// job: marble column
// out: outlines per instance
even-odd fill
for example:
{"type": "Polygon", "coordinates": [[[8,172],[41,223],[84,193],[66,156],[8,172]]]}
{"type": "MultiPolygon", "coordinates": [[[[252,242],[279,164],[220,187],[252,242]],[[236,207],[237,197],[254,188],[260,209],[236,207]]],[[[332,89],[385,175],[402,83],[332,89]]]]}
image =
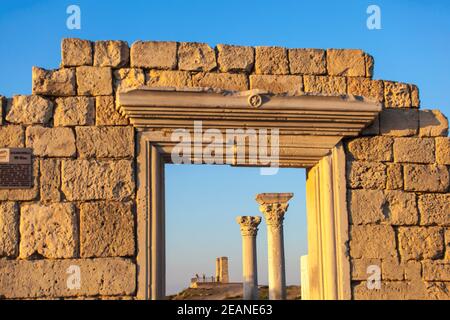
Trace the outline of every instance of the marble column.
{"type": "Polygon", "coordinates": [[[269,291],[269,300],[286,300],[285,260],[284,253],[283,224],[284,216],[288,208],[288,201],[293,197],[293,193],[263,193],[256,196],[256,200],[260,205],[259,209],[263,214],[265,218],[267,226],[268,256],[269,291]]]}
{"type": "Polygon", "coordinates": [[[240,226],[242,238],[242,252],[243,274],[243,300],[258,300],[258,290],[257,267],[256,238],[259,225],[261,221],[261,217],[257,216],[240,216],[235,219],[240,226]]]}

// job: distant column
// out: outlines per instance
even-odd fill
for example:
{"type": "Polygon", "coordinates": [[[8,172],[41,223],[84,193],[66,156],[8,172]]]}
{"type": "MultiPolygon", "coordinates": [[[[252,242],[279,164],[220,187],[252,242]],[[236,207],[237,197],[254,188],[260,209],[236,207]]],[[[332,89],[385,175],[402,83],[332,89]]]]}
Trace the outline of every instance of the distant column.
{"type": "Polygon", "coordinates": [[[215,280],[216,282],[220,282],[220,258],[216,258],[216,263],[215,280]]]}
{"type": "Polygon", "coordinates": [[[242,238],[242,252],[243,274],[243,300],[258,300],[258,290],[257,267],[256,238],[259,225],[261,221],[261,217],[257,216],[239,216],[236,220],[240,227],[242,238]]]}
{"type": "Polygon", "coordinates": [[[221,257],[220,260],[220,282],[223,283],[227,283],[229,282],[228,265],[228,258],[226,257],[221,257]]]}
{"type": "Polygon", "coordinates": [[[284,216],[288,208],[288,201],[293,197],[293,193],[263,193],[256,196],[256,200],[260,205],[259,209],[264,215],[266,221],[267,227],[268,255],[269,292],[269,300],[286,300],[285,260],[284,253],[283,224],[284,216]]]}

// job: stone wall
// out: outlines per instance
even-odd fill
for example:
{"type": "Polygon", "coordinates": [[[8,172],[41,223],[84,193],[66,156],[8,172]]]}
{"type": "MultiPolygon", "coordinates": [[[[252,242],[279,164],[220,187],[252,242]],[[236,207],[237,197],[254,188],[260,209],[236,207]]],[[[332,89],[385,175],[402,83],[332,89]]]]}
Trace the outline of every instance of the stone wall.
{"type": "Polygon", "coordinates": [[[419,111],[419,89],[414,85],[372,79],[374,62],[371,56],[359,50],[288,49],[277,47],[247,47],[219,45],[215,48],[199,43],[137,41],[130,47],[123,41],[89,41],[77,39],[64,39],[62,43],[62,61],[59,70],[50,70],[34,67],[32,71],[32,95],[0,99],[0,147],[33,147],[34,187],[26,190],[0,189],[0,298],[131,298],[136,295],[136,262],[135,133],[133,127],[116,110],[115,94],[120,90],[144,85],[155,87],[211,87],[232,90],[263,89],[274,93],[338,95],[349,94],[371,98],[385,104],[385,109],[375,123],[364,132],[365,136],[346,141],[348,156],[348,202],[351,225],[349,251],[351,255],[353,298],[448,298],[450,287],[450,227],[449,188],[450,142],[447,136],[447,119],[438,111],[419,111]],[[367,264],[378,264],[382,268],[383,286],[381,291],[368,291],[365,286],[367,264]],[[80,291],[66,288],[67,268],[72,265],[80,266],[82,283],[80,291]]]}

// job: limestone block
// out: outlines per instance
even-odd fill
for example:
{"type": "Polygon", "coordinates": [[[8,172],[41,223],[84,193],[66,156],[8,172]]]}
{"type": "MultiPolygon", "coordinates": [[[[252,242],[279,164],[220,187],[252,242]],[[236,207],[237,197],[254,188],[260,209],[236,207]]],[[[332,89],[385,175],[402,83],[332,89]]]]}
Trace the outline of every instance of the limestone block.
{"type": "Polygon", "coordinates": [[[288,51],[290,70],[291,74],[323,75],[327,73],[326,66],[326,59],[325,50],[319,49],[289,49],[288,51]]]}
{"type": "Polygon", "coordinates": [[[133,196],[135,188],[133,165],[131,160],[106,161],[88,160],[62,160],[62,190],[66,197],[69,201],[84,200],[112,200],[123,201],[129,199],[133,196]]]}
{"type": "Polygon", "coordinates": [[[250,75],[250,89],[259,89],[268,91],[272,93],[278,94],[285,93],[296,95],[302,94],[303,90],[303,82],[301,76],[285,75],[250,75]]]}
{"type": "Polygon", "coordinates": [[[77,66],[92,65],[93,61],[92,49],[92,45],[90,41],[73,38],[64,38],[61,43],[62,57],[62,66],[77,66]]]}
{"type": "Polygon", "coordinates": [[[450,281],[450,262],[430,261],[424,261],[423,264],[423,276],[425,280],[432,281],[450,281]]]}
{"type": "Polygon", "coordinates": [[[404,267],[404,269],[405,279],[411,281],[417,281],[421,279],[422,277],[422,266],[420,262],[418,261],[410,260],[412,261],[401,262],[404,267]]]}
{"type": "Polygon", "coordinates": [[[435,146],[434,139],[430,138],[396,138],[394,144],[393,148],[394,152],[394,158],[395,162],[418,163],[435,163],[435,146]]]}
{"type": "Polygon", "coordinates": [[[418,224],[419,220],[419,215],[417,207],[417,202],[415,193],[411,193],[400,191],[388,191],[386,193],[387,207],[389,219],[392,225],[414,225],[418,224]]]}
{"type": "Polygon", "coordinates": [[[399,281],[404,280],[404,272],[403,267],[401,263],[399,263],[397,259],[389,259],[387,260],[383,260],[381,265],[382,271],[382,280],[395,281],[399,281]]]}
{"type": "Polygon", "coordinates": [[[445,253],[446,251],[445,259],[448,261],[450,261],[450,228],[446,228],[445,233],[445,248],[446,246],[445,253]]]}
{"type": "Polygon", "coordinates": [[[60,160],[54,159],[40,159],[40,193],[41,201],[46,202],[59,202],[61,199],[60,187],[61,183],[61,164],[60,160]]]}
{"type": "Polygon", "coordinates": [[[389,259],[396,258],[397,256],[395,234],[393,227],[388,225],[364,225],[360,226],[352,226],[350,233],[350,256],[355,259],[360,258],[389,259]]]}
{"type": "Polygon", "coordinates": [[[119,68],[128,65],[129,61],[129,48],[127,42],[123,41],[96,41],[94,45],[94,58],[93,65],[100,67],[112,67],[119,68]]]}
{"type": "Polygon", "coordinates": [[[96,257],[119,256],[133,256],[135,251],[134,234],[134,218],[131,203],[109,202],[91,202],[81,204],[80,209],[80,250],[81,257],[96,257]]]}
{"type": "Polygon", "coordinates": [[[424,137],[435,137],[442,136],[446,137],[448,134],[448,120],[442,112],[438,110],[420,110],[419,113],[419,136],[424,137]]]}
{"type": "Polygon", "coordinates": [[[379,189],[385,189],[386,183],[386,165],[382,163],[361,161],[353,161],[348,163],[347,168],[347,183],[350,188],[379,189]]]}
{"type": "Polygon", "coordinates": [[[47,70],[33,66],[32,71],[32,92],[34,95],[57,96],[71,96],[76,95],[76,83],[75,72],[74,68],[65,68],[54,70],[47,70]]]}
{"type": "Polygon", "coordinates": [[[113,125],[129,125],[129,120],[123,116],[116,110],[115,101],[113,96],[96,96],[96,126],[113,125]]]}
{"type": "Polygon", "coordinates": [[[7,109],[6,120],[12,123],[23,124],[27,125],[36,124],[47,124],[51,118],[53,113],[53,103],[49,100],[42,97],[33,95],[29,96],[22,95],[18,95],[13,97],[9,110],[7,109]]]}
{"type": "Polygon", "coordinates": [[[404,165],[404,172],[405,190],[409,191],[430,192],[444,192],[448,190],[450,183],[449,169],[445,166],[439,165],[418,165],[404,165]]]}
{"type": "Polygon", "coordinates": [[[0,257],[16,257],[18,253],[19,233],[19,211],[17,203],[11,202],[0,202],[0,257]]]}
{"type": "Polygon", "coordinates": [[[217,67],[215,50],[208,45],[204,43],[188,43],[184,42],[180,44],[178,50],[178,66],[180,70],[193,71],[210,71],[217,67]]]}
{"type": "Polygon", "coordinates": [[[130,53],[131,59],[131,67],[144,68],[169,69],[175,69],[177,65],[177,42],[151,41],[138,41],[132,44],[130,53]]]}
{"type": "Polygon", "coordinates": [[[366,53],[365,55],[366,71],[366,77],[371,78],[373,77],[374,72],[374,68],[375,64],[373,56],[370,55],[366,53]]]}
{"type": "Polygon", "coordinates": [[[72,129],[67,127],[60,127],[50,128],[39,126],[32,126],[27,128],[26,133],[26,146],[33,149],[33,154],[37,156],[58,157],[72,157],[76,155],[75,137],[72,129]]]}
{"type": "Polygon", "coordinates": [[[112,76],[110,67],[97,67],[83,66],[76,68],[76,74],[78,90],[78,95],[89,95],[93,96],[106,95],[112,95],[112,76]]]}
{"type": "Polygon", "coordinates": [[[304,84],[305,92],[310,93],[322,94],[327,95],[341,95],[346,94],[346,81],[344,77],[313,76],[305,75],[304,78],[304,84]]]}
{"type": "Polygon", "coordinates": [[[368,78],[360,77],[349,77],[347,80],[348,94],[359,96],[371,99],[381,103],[384,101],[384,86],[383,81],[377,80],[372,80],[368,78]]]}
{"type": "Polygon", "coordinates": [[[147,74],[147,85],[153,87],[175,87],[180,88],[187,87],[191,87],[193,86],[192,82],[192,78],[189,72],[183,71],[168,71],[150,70],[147,74]]]}
{"type": "Polygon", "coordinates": [[[349,205],[350,223],[357,225],[363,224],[378,223],[384,221],[386,218],[384,212],[384,208],[386,200],[384,196],[383,191],[375,190],[350,190],[349,193],[349,205]]]}
{"type": "Polygon", "coordinates": [[[418,111],[413,109],[405,109],[401,110],[397,109],[384,109],[380,114],[380,131],[382,135],[397,136],[412,136],[417,134],[419,125],[419,118],[418,111]]]}
{"type": "Polygon", "coordinates": [[[420,103],[421,103],[420,99],[419,88],[415,85],[410,85],[411,98],[412,106],[413,107],[417,108],[420,107],[420,103]]]}
{"type": "Polygon", "coordinates": [[[288,54],[286,48],[276,47],[266,47],[263,46],[255,48],[255,74],[267,74],[278,75],[289,74],[288,54]]]}
{"type": "Polygon", "coordinates": [[[381,259],[369,259],[363,258],[361,259],[352,259],[351,264],[351,279],[353,280],[362,281],[367,280],[370,274],[366,273],[369,266],[377,266],[381,268],[381,259]]]}
{"type": "Polygon", "coordinates": [[[113,71],[114,83],[114,88],[116,92],[124,91],[124,90],[132,88],[137,88],[145,84],[145,75],[142,69],[134,68],[124,68],[113,71]]]}
{"type": "Polygon", "coordinates": [[[69,258],[74,257],[76,253],[78,234],[75,209],[74,205],[69,203],[56,203],[51,205],[31,204],[26,204],[21,206],[20,223],[20,258],[27,258],[35,254],[38,254],[46,258],[54,259],[61,258],[69,258]]]}
{"type": "Polygon", "coordinates": [[[6,99],[5,97],[0,95],[0,126],[3,125],[3,117],[4,111],[2,110],[5,110],[6,106],[6,99]]]}
{"type": "Polygon", "coordinates": [[[54,260],[0,260],[0,296],[7,298],[45,298],[68,297],[122,295],[130,295],[134,294],[136,285],[136,266],[131,260],[120,258],[105,258],[103,259],[76,259],[54,260]],[[74,266],[80,268],[80,289],[69,289],[67,282],[69,276],[74,274],[74,266]]]}
{"type": "Polygon", "coordinates": [[[124,126],[118,127],[104,127],[85,126],[81,127],[76,127],[77,142],[76,143],[78,152],[80,158],[113,158],[132,157],[134,154],[134,131],[133,127],[124,126]]]}
{"type": "Polygon", "coordinates": [[[24,129],[22,126],[18,125],[3,125],[5,126],[0,126],[0,148],[5,148],[24,147],[25,137],[24,133],[24,129]]]}
{"type": "Polygon", "coordinates": [[[384,81],[385,106],[389,108],[389,107],[393,108],[412,107],[411,96],[410,88],[408,84],[396,82],[388,81],[384,81]]]}
{"type": "Polygon", "coordinates": [[[240,46],[219,44],[217,45],[218,57],[218,62],[219,68],[221,72],[243,72],[250,73],[254,66],[254,57],[255,55],[253,47],[240,46]]]}
{"type": "Polygon", "coordinates": [[[352,295],[353,299],[358,300],[401,300],[406,299],[413,292],[417,292],[417,290],[412,289],[409,283],[401,281],[382,281],[380,290],[368,289],[366,282],[362,282],[353,286],[352,289],[352,295]]]}
{"type": "Polygon", "coordinates": [[[439,227],[401,227],[398,229],[399,249],[402,260],[412,260],[435,259],[442,258],[444,253],[444,236],[443,229],[439,227]]]}
{"type": "Polygon", "coordinates": [[[226,90],[243,91],[248,90],[249,86],[247,76],[243,74],[221,73],[199,73],[193,76],[193,85],[197,87],[206,87],[217,88],[226,90]]]}
{"type": "Polygon", "coordinates": [[[33,178],[32,188],[22,189],[0,189],[0,201],[29,201],[34,200],[38,197],[39,193],[39,162],[37,159],[33,159],[33,167],[32,180],[33,178]]]}
{"type": "Polygon", "coordinates": [[[450,226],[450,192],[445,194],[424,194],[419,196],[419,209],[421,217],[421,224],[425,225],[429,225],[450,226]]]}
{"type": "Polygon", "coordinates": [[[339,76],[358,77],[366,77],[366,62],[365,53],[360,50],[334,49],[327,49],[327,66],[329,75],[339,76]]]}
{"type": "Polygon", "coordinates": [[[56,99],[56,106],[54,116],[54,126],[65,126],[88,125],[95,125],[95,101],[93,98],[85,97],[68,97],[66,98],[60,98],[56,99]]]}
{"type": "Polygon", "coordinates": [[[438,164],[449,165],[450,165],[450,138],[448,137],[437,137],[435,141],[436,145],[436,160],[438,164]]]}
{"type": "Polygon", "coordinates": [[[357,138],[352,140],[347,144],[347,148],[349,153],[353,158],[357,160],[376,161],[392,161],[392,150],[393,140],[391,137],[381,136],[375,136],[377,137],[365,138],[357,138]]]}
{"type": "Polygon", "coordinates": [[[401,164],[388,164],[387,167],[387,174],[386,189],[389,190],[394,190],[403,189],[403,168],[401,164]]]}

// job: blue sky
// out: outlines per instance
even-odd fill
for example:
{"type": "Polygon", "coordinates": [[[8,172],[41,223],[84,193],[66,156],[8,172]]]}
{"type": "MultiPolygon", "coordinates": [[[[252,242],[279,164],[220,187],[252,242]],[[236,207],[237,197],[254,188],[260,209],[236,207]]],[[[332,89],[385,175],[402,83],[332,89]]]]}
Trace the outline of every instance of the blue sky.
{"type": "MultiPolygon", "coordinates": [[[[94,40],[107,39],[123,39],[131,43],[137,40],[165,40],[206,42],[212,45],[223,43],[246,45],[276,45],[289,47],[344,48],[360,48],[375,56],[375,78],[415,83],[421,90],[422,107],[429,109],[438,108],[450,115],[450,99],[448,94],[450,81],[450,1],[444,0],[387,0],[309,1],[299,0],[255,1],[230,0],[224,1],[112,1],[58,1],[3,0],[0,9],[0,31],[1,39],[0,62],[0,94],[8,96],[31,93],[31,67],[35,65],[47,68],[57,68],[60,61],[60,42],[62,37],[77,37],[94,40]],[[66,28],[66,8],[73,3],[81,7],[82,29],[73,31],[66,28]],[[374,3],[381,8],[382,30],[367,30],[366,25],[366,8],[374,3]]],[[[231,273],[233,279],[239,280],[240,268],[240,239],[234,216],[240,214],[257,214],[257,206],[252,197],[259,191],[293,191],[297,193],[287,217],[286,235],[288,282],[298,283],[298,255],[303,254],[305,244],[304,193],[304,173],[287,170],[274,177],[261,177],[255,170],[224,167],[169,166],[167,170],[168,233],[168,287],[170,292],[184,285],[193,272],[213,273],[215,255],[229,255],[232,262],[231,273]],[[214,240],[199,236],[207,231],[214,240]]],[[[260,252],[261,282],[265,282],[265,234],[261,229],[260,252]]]]}

